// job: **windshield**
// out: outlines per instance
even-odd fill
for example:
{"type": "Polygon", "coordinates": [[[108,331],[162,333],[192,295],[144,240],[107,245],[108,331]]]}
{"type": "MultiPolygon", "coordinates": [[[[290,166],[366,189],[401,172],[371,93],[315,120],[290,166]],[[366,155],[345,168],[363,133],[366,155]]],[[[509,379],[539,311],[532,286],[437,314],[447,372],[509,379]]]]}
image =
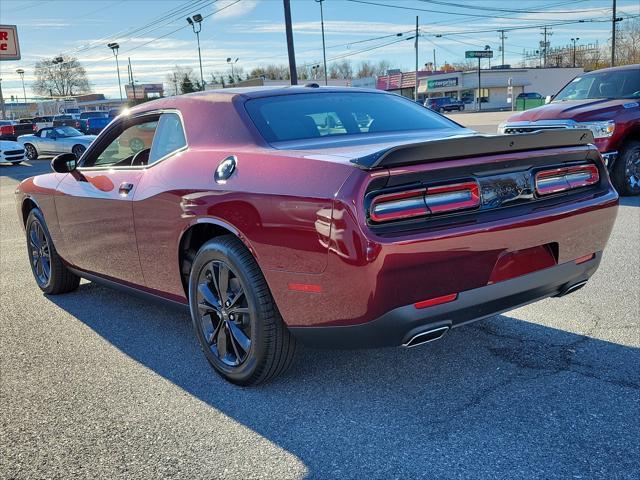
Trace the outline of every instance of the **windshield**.
{"type": "Polygon", "coordinates": [[[74,128],[67,126],[62,126],[60,127],[55,127],[54,130],[57,136],[60,137],[71,137],[84,135],[82,133],[74,128]]]}
{"type": "Polygon", "coordinates": [[[246,109],[262,135],[269,142],[287,141],[344,135],[355,135],[365,133],[398,132],[415,130],[456,129],[461,127],[447,119],[420,106],[406,98],[395,95],[358,92],[320,92],[311,94],[293,94],[253,99],[245,103],[246,109]]]}
{"type": "Polygon", "coordinates": [[[590,99],[625,99],[623,98],[635,99],[640,98],[640,68],[609,71],[605,71],[598,73],[593,73],[575,78],[558,93],[553,101],[579,100],[590,99]]]}
{"type": "Polygon", "coordinates": [[[107,116],[106,112],[101,112],[95,111],[97,112],[86,112],[81,114],[80,117],[81,119],[96,118],[103,118],[107,116]]]}

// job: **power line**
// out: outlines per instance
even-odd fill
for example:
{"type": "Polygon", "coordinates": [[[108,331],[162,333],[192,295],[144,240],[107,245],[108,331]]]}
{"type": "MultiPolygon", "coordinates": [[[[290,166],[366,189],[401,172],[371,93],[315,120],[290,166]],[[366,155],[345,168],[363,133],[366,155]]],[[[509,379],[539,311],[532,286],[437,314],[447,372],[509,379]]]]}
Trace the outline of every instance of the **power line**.
{"type": "Polygon", "coordinates": [[[365,0],[346,0],[350,2],[370,5],[384,7],[392,8],[415,11],[420,11],[439,14],[479,18],[502,19],[506,19],[511,20],[515,19],[523,21],[545,21],[549,19],[533,18],[522,18],[492,15],[476,14],[457,12],[445,11],[421,8],[395,4],[396,5],[381,3],[365,0]]]}
{"type": "MultiPolygon", "coordinates": [[[[567,10],[563,11],[559,10],[534,10],[512,9],[505,9],[483,5],[479,7],[475,5],[466,5],[440,0],[417,0],[424,3],[461,8],[472,9],[476,10],[479,8],[486,11],[491,11],[507,13],[522,14],[534,14],[538,13],[547,14],[571,14],[576,12],[576,10],[567,10]]],[[[566,1],[555,4],[543,5],[536,8],[547,8],[552,6],[556,6],[579,3],[586,1],[587,0],[574,0],[570,1],[566,1]]],[[[594,11],[600,11],[611,10],[606,7],[598,7],[600,8],[580,9],[579,12],[594,11]]]]}

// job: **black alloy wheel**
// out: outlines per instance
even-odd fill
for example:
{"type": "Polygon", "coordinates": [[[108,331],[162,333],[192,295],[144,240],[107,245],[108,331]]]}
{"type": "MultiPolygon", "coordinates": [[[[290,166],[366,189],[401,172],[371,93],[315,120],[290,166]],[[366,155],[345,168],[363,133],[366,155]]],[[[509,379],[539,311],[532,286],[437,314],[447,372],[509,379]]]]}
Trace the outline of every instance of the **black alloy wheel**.
{"type": "Polygon", "coordinates": [[[640,141],[632,140],[627,143],[623,149],[620,155],[616,160],[613,167],[612,176],[613,182],[616,188],[621,195],[626,195],[631,196],[640,195],[640,141]]]}
{"type": "Polygon", "coordinates": [[[66,266],[56,250],[46,225],[42,212],[36,208],[30,211],[25,225],[26,229],[27,250],[32,272],[38,286],[44,293],[53,295],[70,292],[78,288],[81,279],[66,266]]]}
{"type": "Polygon", "coordinates": [[[29,144],[25,144],[24,148],[25,148],[26,155],[29,160],[35,160],[38,158],[38,154],[36,149],[33,145],[29,144]]]}
{"type": "Polygon", "coordinates": [[[77,159],[81,159],[80,158],[87,148],[82,145],[76,145],[72,148],[72,152],[76,157],[77,159]]]}
{"type": "Polygon", "coordinates": [[[189,280],[189,299],[192,321],[196,335],[205,356],[217,373],[230,382],[245,386],[257,385],[273,378],[284,372],[292,362],[296,344],[295,340],[283,322],[259,266],[251,253],[239,239],[232,235],[224,235],[206,242],[199,250],[192,264],[189,280]]]}
{"type": "Polygon", "coordinates": [[[210,262],[202,269],[198,280],[197,295],[200,320],[200,328],[210,350],[219,362],[229,367],[237,367],[247,359],[251,346],[251,316],[255,309],[249,305],[245,290],[239,277],[225,262],[216,260],[210,262]]]}
{"type": "Polygon", "coordinates": [[[29,251],[29,256],[33,273],[38,284],[41,288],[46,287],[51,277],[51,263],[49,243],[42,226],[38,220],[34,220],[30,225],[28,233],[29,251]]]}

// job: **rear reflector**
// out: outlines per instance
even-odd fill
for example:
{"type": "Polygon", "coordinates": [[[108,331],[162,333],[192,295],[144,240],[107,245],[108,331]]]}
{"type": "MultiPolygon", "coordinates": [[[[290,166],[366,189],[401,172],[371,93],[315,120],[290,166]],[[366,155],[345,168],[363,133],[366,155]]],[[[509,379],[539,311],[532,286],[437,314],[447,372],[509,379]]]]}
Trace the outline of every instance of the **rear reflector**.
{"type": "Polygon", "coordinates": [[[303,292],[310,293],[321,293],[322,289],[321,285],[313,284],[301,284],[293,283],[288,285],[288,289],[290,290],[303,292]]]}
{"type": "Polygon", "coordinates": [[[385,194],[374,197],[371,204],[369,212],[370,219],[375,222],[384,222],[458,211],[475,208],[480,205],[479,187],[476,181],[415,189],[385,194]]]}
{"type": "Polygon", "coordinates": [[[574,260],[575,264],[581,264],[591,260],[594,258],[595,258],[595,253],[591,253],[593,254],[585,255],[574,260]]]}
{"type": "Polygon", "coordinates": [[[540,195],[546,195],[565,191],[595,184],[599,181],[599,171],[595,165],[589,164],[543,171],[537,172],[535,178],[536,192],[540,195]]]}
{"type": "Polygon", "coordinates": [[[415,303],[414,306],[417,309],[421,309],[433,306],[450,302],[456,300],[458,295],[457,293],[456,293],[446,295],[425,300],[415,303]]]}

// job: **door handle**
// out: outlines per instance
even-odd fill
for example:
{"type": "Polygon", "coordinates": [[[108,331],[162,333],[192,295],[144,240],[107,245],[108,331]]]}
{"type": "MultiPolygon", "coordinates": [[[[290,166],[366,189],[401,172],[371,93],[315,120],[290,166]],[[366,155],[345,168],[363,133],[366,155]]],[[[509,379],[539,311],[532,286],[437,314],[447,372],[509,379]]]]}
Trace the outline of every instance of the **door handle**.
{"type": "Polygon", "coordinates": [[[119,192],[120,196],[127,197],[130,192],[133,188],[135,186],[131,183],[127,182],[122,182],[119,187],[119,192]]]}

